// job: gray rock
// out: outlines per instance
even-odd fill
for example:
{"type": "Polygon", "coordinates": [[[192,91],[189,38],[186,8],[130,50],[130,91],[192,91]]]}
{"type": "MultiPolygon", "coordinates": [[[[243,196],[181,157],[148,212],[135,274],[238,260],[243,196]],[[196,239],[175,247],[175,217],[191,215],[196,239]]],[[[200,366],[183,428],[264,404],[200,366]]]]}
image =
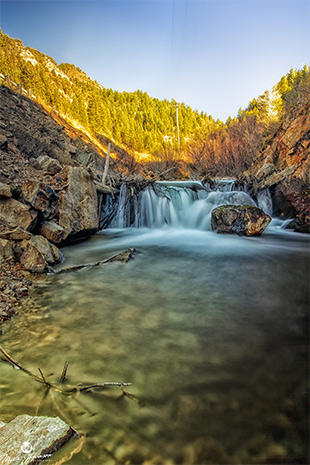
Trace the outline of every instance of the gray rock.
{"type": "Polygon", "coordinates": [[[73,160],[72,160],[69,152],[65,150],[65,147],[60,147],[58,143],[54,141],[52,141],[48,149],[48,155],[52,158],[57,160],[60,164],[65,166],[68,165],[72,166],[76,166],[78,164],[73,160]]]}
{"type": "Polygon", "coordinates": [[[71,154],[75,154],[77,152],[77,148],[72,143],[68,142],[67,142],[63,145],[65,145],[65,150],[66,150],[71,154]]]}
{"type": "Polygon", "coordinates": [[[83,166],[87,167],[92,160],[92,155],[82,150],[78,149],[73,155],[74,160],[75,160],[80,164],[83,166]]]}
{"type": "Polygon", "coordinates": [[[27,415],[20,415],[10,422],[0,428],[0,461],[1,465],[22,465],[37,464],[45,461],[64,444],[77,433],[73,429],[58,417],[34,417],[27,415]]]}
{"type": "Polygon", "coordinates": [[[212,229],[217,231],[219,233],[234,234],[250,236],[254,236],[262,234],[262,233],[271,221],[271,217],[258,207],[247,205],[225,205],[212,210],[211,223],[212,229]]]}

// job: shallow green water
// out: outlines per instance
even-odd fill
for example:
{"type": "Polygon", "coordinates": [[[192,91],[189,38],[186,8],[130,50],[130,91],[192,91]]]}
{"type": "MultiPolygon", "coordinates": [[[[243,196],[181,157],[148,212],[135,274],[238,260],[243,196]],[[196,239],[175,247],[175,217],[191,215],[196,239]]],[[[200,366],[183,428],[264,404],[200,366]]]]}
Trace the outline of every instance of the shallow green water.
{"type": "MultiPolygon", "coordinates": [[[[127,391],[140,400],[140,404],[122,394],[119,387],[67,399],[56,393],[43,397],[45,389],[23,374],[4,363],[0,363],[0,414],[3,421],[21,413],[59,415],[87,437],[82,450],[70,460],[69,464],[207,464],[308,463],[308,371],[309,243],[304,235],[271,231],[260,238],[252,239],[222,236],[209,232],[185,230],[118,230],[99,234],[88,241],[65,249],[66,265],[97,261],[133,245],[141,252],[129,264],[111,263],[94,269],[43,278],[35,292],[36,305],[13,319],[5,328],[1,343],[16,359],[35,372],[39,366],[53,381],[59,377],[66,359],[69,363],[69,383],[115,381],[132,382],[127,391]]],[[[66,447],[54,458],[59,460],[68,452],[66,447]]]]}

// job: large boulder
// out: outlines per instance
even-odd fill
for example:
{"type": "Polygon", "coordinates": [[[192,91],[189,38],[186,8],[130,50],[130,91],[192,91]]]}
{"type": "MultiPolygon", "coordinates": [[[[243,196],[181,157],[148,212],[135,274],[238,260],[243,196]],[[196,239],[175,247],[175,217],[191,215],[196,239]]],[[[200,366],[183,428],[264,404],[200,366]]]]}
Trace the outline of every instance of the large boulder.
{"type": "Polygon", "coordinates": [[[20,247],[22,251],[19,259],[21,264],[23,265],[25,269],[32,272],[41,273],[45,271],[48,265],[52,265],[60,262],[62,258],[62,254],[58,248],[54,245],[49,242],[46,238],[40,235],[33,235],[29,240],[25,240],[21,242],[20,247]]]}
{"type": "Polygon", "coordinates": [[[87,171],[81,167],[67,167],[64,173],[67,177],[68,182],[66,190],[60,193],[59,200],[59,216],[58,223],[64,230],[64,239],[68,238],[72,239],[85,236],[92,234],[97,230],[98,224],[98,202],[96,189],[93,180],[87,171]]]}
{"type": "Polygon", "coordinates": [[[256,236],[262,234],[262,233],[271,221],[271,217],[258,207],[249,205],[224,205],[212,210],[211,223],[212,229],[220,233],[234,234],[250,236],[256,236]]]}
{"type": "Polygon", "coordinates": [[[27,230],[31,231],[35,224],[37,216],[37,212],[31,209],[26,205],[12,198],[7,198],[5,199],[0,199],[0,222],[13,228],[19,226],[27,230]]]}

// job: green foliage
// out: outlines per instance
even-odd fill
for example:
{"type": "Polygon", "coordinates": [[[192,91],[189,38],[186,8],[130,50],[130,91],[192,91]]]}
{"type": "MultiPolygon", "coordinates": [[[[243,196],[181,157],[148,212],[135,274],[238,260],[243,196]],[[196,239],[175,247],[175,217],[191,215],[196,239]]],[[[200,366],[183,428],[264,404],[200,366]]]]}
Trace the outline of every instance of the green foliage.
{"type": "Polygon", "coordinates": [[[106,89],[90,79],[82,70],[71,64],[65,63],[59,65],[51,58],[36,50],[23,46],[21,41],[9,37],[0,31],[0,71],[3,75],[10,73],[11,79],[16,82],[21,81],[24,88],[31,89],[34,95],[78,122],[87,129],[99,134],[105,135],[113,139],[119,144],[124,144],[131,150],[153,154],[165,149],[167,143],[171,144],[171,149],[177,148],[177,135],[176,108],[179,107],[179,122],[180,144],[183,149],[186,144],[186,140],[209,119],[204,113],[200,114],[184,104],[179,104],[174,101],[160,100],[152,98],[146,93],[139,90],[131,93],[114,91],[110,89],[106,89]]]}

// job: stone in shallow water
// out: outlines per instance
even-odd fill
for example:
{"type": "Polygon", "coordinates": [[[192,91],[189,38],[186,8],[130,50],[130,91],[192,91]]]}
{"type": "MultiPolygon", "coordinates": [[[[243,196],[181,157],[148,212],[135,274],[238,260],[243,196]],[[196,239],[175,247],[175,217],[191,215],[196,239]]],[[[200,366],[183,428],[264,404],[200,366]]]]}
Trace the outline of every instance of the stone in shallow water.
{"type": "Polygon", "coordinates": [[[27,465],[40,463],[47,459],[73,436],[77,433],[73,429],[58,417],[34,417],[27,415],[20,415],[7,424],[0,426],[0,461],[1,465],[27,465]]]}

